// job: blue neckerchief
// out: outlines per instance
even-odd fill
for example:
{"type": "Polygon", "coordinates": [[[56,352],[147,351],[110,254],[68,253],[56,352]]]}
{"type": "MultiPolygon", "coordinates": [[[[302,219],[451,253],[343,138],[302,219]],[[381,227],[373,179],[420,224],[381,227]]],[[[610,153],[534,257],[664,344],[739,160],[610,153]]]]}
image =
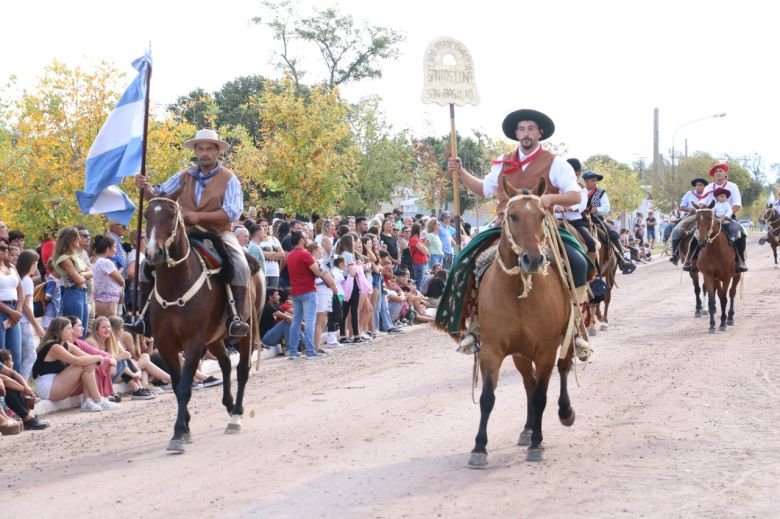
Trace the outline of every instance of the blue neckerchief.
{"type": "Polygon", "coordinates": [[[200,182],[201,187],[205,188],[207,182],[217,174],[221,168],[221,164],[218,162],[215,168],[205,175],[201,173],[199,165],[187,171],[199,184],[200,182]]]}

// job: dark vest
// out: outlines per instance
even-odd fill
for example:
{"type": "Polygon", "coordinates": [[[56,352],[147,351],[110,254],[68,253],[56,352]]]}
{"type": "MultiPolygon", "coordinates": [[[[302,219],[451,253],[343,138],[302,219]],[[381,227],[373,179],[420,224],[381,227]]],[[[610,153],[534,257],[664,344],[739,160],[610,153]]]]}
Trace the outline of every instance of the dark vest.
{"type": "MultiPolygon", "coordinates": [[[[218,173],[208,181],[201,194],[200,203],[196,205],[195,198],[195,191],[197,180],[192,175],[185,171],[181,176],[181,193],[178,200],[183,213],[196,212],[210,212],[222,209],[225,191],[233,173],[226,168],[220,167],[218,173]]],[[[231,230],[231,222],[226,222],[225,224],[216,228],[208,227],[207,230],[218,233],[231,230]]]]}
{"type": "MultiPolygon", "coordinates": [[[[496,211],[497,217],[496,223],[500,224],[503,220],[504,211],[509,198],[503,190],[501,177],[504,177],[513,188],[518,189],[525,189],[533,192],[536,188],[541,178],[545,178],[547,186],[544,194],[558,194],[559,190],[552,185],[550,179],[550,171],[555,155],[547,150],[542,149],[539,154],[528,166],[524,171],[523,169],[504,175],[504,171],[513,167],[511,164],[504,163],[499,179],[497,191],[497,197],[498,203],[496,211]]],[[[519,154],[517,149],[512,152],[505,153],[501,160],[506,161],[519,161],[519,154]]]]}

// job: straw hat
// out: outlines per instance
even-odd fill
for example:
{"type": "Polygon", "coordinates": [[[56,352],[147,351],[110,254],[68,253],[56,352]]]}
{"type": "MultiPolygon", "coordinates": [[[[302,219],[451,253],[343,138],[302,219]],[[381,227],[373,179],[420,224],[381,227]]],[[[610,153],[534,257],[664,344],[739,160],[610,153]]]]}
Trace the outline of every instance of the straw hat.
{"type": "Polygon", "coordinates": [[[195,145],[200,142],[209,142],[217,145],[220,151],[226,150],[229,146],[227,142],[220,139],[219,138],[216,131],[211,129],[202,129],[198,130],[195,137],[184,142],[184,147],[190,149],[194,149],[195,145]]]}

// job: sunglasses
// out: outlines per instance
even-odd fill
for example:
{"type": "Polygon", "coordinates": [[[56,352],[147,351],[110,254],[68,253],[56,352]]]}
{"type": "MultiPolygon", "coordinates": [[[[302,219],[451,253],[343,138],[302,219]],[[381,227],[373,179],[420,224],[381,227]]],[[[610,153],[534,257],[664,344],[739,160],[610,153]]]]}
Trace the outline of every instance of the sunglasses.
{"type": "Polygon", "coordinates": [[[89,233],[81,233],[78,235],[82,238],[88,238],[92,235],[89,233]]]}
{"type": "Polygon", "coordinates": [[[0,246],[0,251],[8,251],[9,249],[9,247],[7,246],[0,246]]]}

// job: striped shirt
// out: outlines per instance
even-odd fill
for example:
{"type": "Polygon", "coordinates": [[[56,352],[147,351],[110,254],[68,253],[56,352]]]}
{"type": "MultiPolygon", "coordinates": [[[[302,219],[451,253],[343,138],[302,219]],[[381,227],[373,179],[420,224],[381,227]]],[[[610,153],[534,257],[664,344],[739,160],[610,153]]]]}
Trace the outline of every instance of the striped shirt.
{"type": "MultiPolygon", "coordinates": [[[[172,193],[178,190],[181,186],[181,175],[185,174],[189,174],[199,180],[196,184],[195,189],[195,203],[199,204],[203,192],[204,186],[210,182],[211,178],[203,180],[198,177],[204,176],[207,177],[216,173],[222,165],[218,163],[216,167],[206,175],[202,175],[198,166],[178,172],[160,186],[158,192],[167,193],[172,193]]],[[[241,186],[237,176],[233,173],[227,185],[223,200],[222,207],[231,222],[238,221],[243,210],[243,194],[241,186]]]]}

